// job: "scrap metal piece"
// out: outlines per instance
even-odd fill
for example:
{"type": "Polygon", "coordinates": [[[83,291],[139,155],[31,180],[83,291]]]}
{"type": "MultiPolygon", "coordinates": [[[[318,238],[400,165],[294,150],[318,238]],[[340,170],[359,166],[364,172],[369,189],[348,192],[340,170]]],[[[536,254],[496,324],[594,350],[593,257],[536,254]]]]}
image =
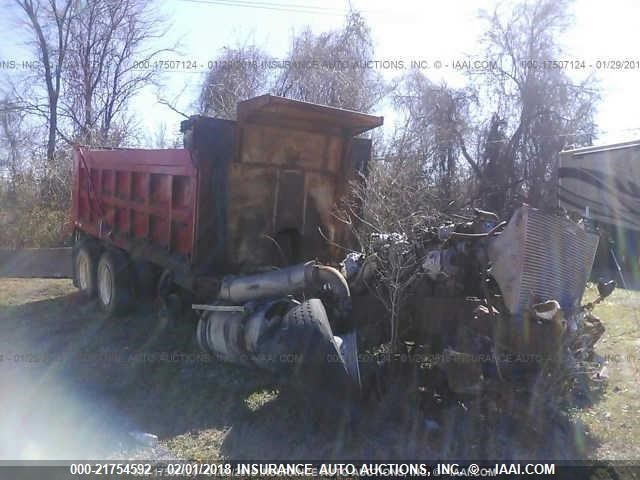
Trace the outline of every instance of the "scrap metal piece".
{"type": "Polygon", "coordinates": [[[354,330],[340,336],[334,336],[334,340],[338,346],[340,354],[347,370],[351,378],[356,382],[359,387],[361,386],[361,380],[358,359],[357,334],[355,330],[354,330]]]}
{"type": "Polygon", "coordinates": [[[248,305],[245,312],[216,310],[208,311],[200,318],[197,328],[197,340],[202,349],[212,353],[224,361],[255,367],[271,372],[301,385],[317,387],[330,387],[334,390],[349,390],[360,387],[359,369],[357,363],[357,348],[354,331],[342,337],[334,337],[324,306],[319,299],[311,299],[301,303],[285,298],[248,305]]]}
{"type": "Polygon", "coordinates": [[[532,309],[537,318],[543,320],[552,320],[556,314],[561,308],[559,303],[555,300],[549,300],[549,301],[536,304],[532,306],[532,309]]]}
{"type": "Polygon", "coordinates": [[[616,283],[615,280],[610,280],[606,282],[602,280],[597,283],[597,289],[600,297],[605,298],[612,294],[616,287],[616,283]]]}
{"type": "Polygon", "coordinates": [[[605,328],[599,318],[589,311],[584,311],[577,315],[574,321],[576,324],[576,334],[573,338],[572,350],[580,357],[585,358],[589,358],[593,353],[595,345],[600,339],[605,332],[605,328]]]}
{"type": "Polygon", "coordinates": [[[524,205],[516,211],[502,233],[488,242],[488,254],[492,265],[490,273],[497,282],[504,298],[504,302],[510,313],[519,315],[526,311],[532,304],[549,299],[556,299],[564,310],[571,311],[578,307],[592,268],[598,242],[598,236],[585,230],[567,218],[548,214],[524,205]]]}
{"type": "Polygon", "coordinates": [[[307,289],[312,289],[332,294],[336,301],[338,314],[345,315],[349,313],[350,307],[350,293],[348,285],[342,274],[337,270],[329,266],[321,265],[312,261],[274,271],[244,276],[228,276],[223,279],[218,296],[221,301],[237,303],[274,298],[297,293],[307,289]]]}
{"type": "Polygon", "coordinates": [[[240,312],[244,313],[247,309],[243,306],[238,306],[218,305],[196,304],[192,304],[192,309],[200,311],[209,311],[232,312],[240,312]]]}
{"type": "Polygon", "coordinates": [[[269,272],[242,276],[228,276],[224,278],[218,295],[218,300],[237,303],[244,303],[252,300],[272,298],[301,291],[310,280],[310,272],[309,268],[314,262],[309,262],[269,272]]]}

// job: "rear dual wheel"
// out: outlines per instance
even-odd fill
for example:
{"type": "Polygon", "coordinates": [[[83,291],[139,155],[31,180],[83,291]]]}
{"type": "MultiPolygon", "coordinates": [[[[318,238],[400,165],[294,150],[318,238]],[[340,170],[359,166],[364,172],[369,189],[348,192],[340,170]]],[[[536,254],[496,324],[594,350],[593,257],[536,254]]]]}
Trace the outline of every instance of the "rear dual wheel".
{"type": "Polygon", "coordinates": [[[101,309],[110,316],[120,315],[126,313],[130,308],[133,303],[133,297],[131,281],[131,274],[128,259],[124,254],[114,250],[107,250],[101,256],[97,266],[97,271],[96,278],[98,298],[101,309]]]}
{"type": "Polygon", "coordinates": [[[73,265],[74,269],[74,284],[86,298],[94,298],[97,292],[96,285],[96,272],[98,260],[98,255],[92,246],[88,243],[74,249],[73,265]]]}

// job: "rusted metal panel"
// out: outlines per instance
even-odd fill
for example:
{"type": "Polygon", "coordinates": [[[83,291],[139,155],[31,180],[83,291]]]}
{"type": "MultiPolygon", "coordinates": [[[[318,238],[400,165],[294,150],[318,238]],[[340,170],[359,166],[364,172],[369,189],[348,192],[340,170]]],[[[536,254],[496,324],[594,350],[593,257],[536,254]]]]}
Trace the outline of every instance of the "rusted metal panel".
{"type": "MultiPolygon", "coordinates": [[[[364,170],[370,151],[370,139],[352,139],[353,134],[381,124],[381,118],[353,112],[268,96],[263,96],[238,104],[238,122],[235,126],[235,146],[228,174],[227,190],[224,199],[227,221],[224,227],[227,231],[224,262],[218,264],[219,269],[230,271],[250,270],[270,265],[282,265],[283,255],[288,263],[314,258],[325,261],[337,259],[333,242],[342,242],[346,237],[345,226],[333,217],[332,210],[341,195],[346,193],[348,183],[355,175],[354,169],[364,170]]],[[[199,146],[199,158],[207,158],[206,148],[199,146]]]]}
{"type": "Polygon", "coordinates": [[[274,227],[276,231],[295,229],[301,226],[304,232],[305,177],[303,172],[299,170],[280,170],[278,173],[279,177],[277,181],[277,196],[274,211],[274,227]],[[302,208],[290,208],[292,205],[302,205],[302,208]]]}
{"type": "Polygon", "coordinates": [[[335,174],[339,172],[342,152],[345,139],[321,133],[302,131],[290,128],[277,127],[266,125],[242,124],[242,140],[239,160],[243,163],[252,164],[270,164],[284,167],[318,171],[324,171],[335,174]]]}
{"type": "Polygon", "coordinates": [[[231,168],[229,175],[228,225],[227,269],[251,270],[259,266],[275,264],[278,258],[278,253],[270,237],[274,237],[274,208],[278,178],[276,170],[267,166],[245,165],[235,163],[231,168]]]}
{"type": "Polygon", "coordinates": [[[301,102],[271,95],[263,95],[239,103],[237,109],[237,117],[240,123],[254,123],[276,125],[286,128],[311,131],[325,131],[344,136],[351,137],[382,125],[384,118],[359,112],[305,102],[301,102]]]}
{"type": "Polygon", "coordinates": [[[511,314],[520,315],[529,309],[532,304],[552,299],[557,300],[565,311],[573,311],[578,308],[586,283],[589,279],[598,243],[598,236],[587,231],[567,218],[547,214],[539,210],[524,206],[516,211],[503,232],[489,243],[488,254],[492,264],[492,274],[500,286],[505,304],[511,314]]]}
{"type": "Polygon", "coordinates": [[[238,265],[249,268],[277,262],[281,249],[288,247],[278,241],[284,232],[297,238],[300,246],[297,257],[328,259],[332,255],[323,234],[333,241],[337,229],[342,228],[331,215],[331,210],[336,202],[337,184],[347,182],[349,178],[342,173],[344,145],[349,139],[324,133],[301,131],[290,128],[240,123],[241,141],[238,147],[239,156],[231,171],[230,182],[229,224],[230,234],[233,238],[230,244],[239,246],[229,253],[229,257],[238,265]]]}

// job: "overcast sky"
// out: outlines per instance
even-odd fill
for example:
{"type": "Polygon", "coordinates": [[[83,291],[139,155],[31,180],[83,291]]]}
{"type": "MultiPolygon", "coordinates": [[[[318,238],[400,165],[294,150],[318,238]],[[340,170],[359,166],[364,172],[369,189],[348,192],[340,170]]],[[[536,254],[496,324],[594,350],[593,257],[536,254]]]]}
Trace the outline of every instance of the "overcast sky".
{"type": "MultiPolygon", "coordinates": [[[[181,40],[180,53],[163,56],[164,60],[190,60],[204,66],[226,45],[234,45],[237,40],[258,44],[277,57],[284,58],[292,34],[308,26],[316,33],[342,25],[347,3],[343,0],[170,0],[159,4],[163,13],[172,20],[172,27],[162,42],[165,46],[181,40]]],[[[590,1],[579,0],[573,5],[574,25],[560,41],[566,48],[567,55],[560,60],[584,60],[588,66],[599,60],[632,60],[635,69],[596,71],[603,93],[596,121],[601,132],[598,144],[640,139],[640,88],[640,2],[629,0],[590,1]]],[[[372,30],[376,51],[375,60],[400,60],[425,59],[432,64],[438,59],[445,65],[453,60],[469,57],[480,59],[478,41],[483,25],[477,18],[479,9],[493,10],[497,2],[482,0],[397,0],[392,2],[379,0],[352,0],[351,5],[362,12],[372,30]]],[[[190,114],[204,77],[202,70],[190,71],[180,69],[164,74],[164,86],[160,94],[175,103],[180,110],[190,114]]],[[[152,134],[163,121],[170,132],[177,132],[181,117],[158,102],[156,89],[146,89],[134,103],[134,110],[142,120],[144,128],[152,134]]],[[[23,47],[24,35],[12,14],[0,18],[1,37],[0,60],[21,59],[29,56],[23,47]]],[[[425,72],[434,82],[443,79],[453,85],[461,85],[465,77],[450,68],[441,67],[438,71],[431,69],[425,72]]],[[[403,72],[381,69],[384,76],[391,77],[403,72]]],[[[382,107],[377,113],[385,115],[389,124],[394,118],[382,107]]],[[[584,71],[571,74],[583,75],[584,71]]]]}

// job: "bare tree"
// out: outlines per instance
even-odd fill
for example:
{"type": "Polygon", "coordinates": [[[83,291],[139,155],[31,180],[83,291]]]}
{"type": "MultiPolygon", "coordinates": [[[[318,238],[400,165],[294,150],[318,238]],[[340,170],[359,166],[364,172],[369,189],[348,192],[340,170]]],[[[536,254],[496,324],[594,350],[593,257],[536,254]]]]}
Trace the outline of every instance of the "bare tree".
{"type": "Polygon", "coordinates": [[[373,58],[373,44],[369,29],[361,15],[353,11],[347,17],[343,28],[315,35],[308,29],[292,37],[287,59],[275,59],[266,51],[254,45],[243,44],[236,47],[225,47],[212,63],[212,67],[205,80],[199,99],[200,111],[216,117],[234,119],[238,102],[263,93],[269,93],[299,100],[368,112],[383,98],[390,88],[368,62],[373,58]]]}
{"type": "Polygon", "coordinates": [[[570,26],[569,1],[536,0],[532,2],[525,1],[515,5],[508,17],[499,7],[491,14],[480,14],[488,27],[482,40],[487,58],[500,59],[497,68],[490,68],[485,72],[483,89],[485,102],[495,104],[494,113],[485,124],[480,155],[474,160],[484,171],[479,185],[484,194],[484,203],[490,209],[501,211],[520,198],[541,206],[555,204],[551,186],[555,185],[558,153],[568,144],[586,145],[593,140],[595,127],[593,119],[598,95],[592,76],[578,83],[572,81],[564,69],[550,62],[564,57],[557,38],[570,26]]]}
{"type": "Polygon", "coordinates": [[[448,202],[458,198],[504,214],[522,200],[538,206],[551,206],[555,204],[555,183],[558,153],[569,144],[582,145],[592,142],[595,126],[593,120],[598,94],[592,77],[580,82],[573,82],[565,70],[553,65],[550,60],[562,58],[562,50],[558,43],[559,36],[571,23],[567,1],[534,0],[508,6],[513,9],[506,12],[499,7],[491,14],[481,14],[488,27],[482,39],[486,57],[497,62],[482,72],[469,74],[469,87],[458,89],[433,84],[421,72],[411,72],[403,78],[394,97],[394,105],[405,117],[404,128],[392,138],[388,159],[392,158],[401,163],[413,162],[419,164],[417,179],[437,188],[432,192],[448,202]]]}
{"type": "Polygon", "coordinates": [[[253,45],[241,45],[234,48],[225,47],[212,63],[212,67],[208,73],[201,91],[199,102],[201,112],[218,118],[234,119],[236,115],[236,106],[239,101],[245,100],[260,94],[270,92],[272,81],[268,64],[272,59],[265,51],[253,45]]]}
{"type": "Polygon", "coordinates": [[[378,72],[369,63],[374,57],[374,49],[370,30],[363,17],[357,11],[351,11],[346,17],[344,26],[340,29],[315,35],[308,28],[292,38],[287,65],[282,70],[275,82],[274,92],[279,95],[300,100],[368,112],[385,96],[389,89],[378,72]]]}
{"type": "Polygon", "coordinates": [[[55,244],[60,241],[70,200],[71,144],[77,141],[118,146],[136,139],[138,134],[136,118],[127,110],[131,100],[143,87],[157,80],[157,71],[153,67],[153,60],[166,49],[151,48],[164,34],[162,19],[153,13],[151,0],[14,0],[15,11],[25,24],[26,39],[38,61],[35,68],[16,80],[7,78],[12,90],[11,99],[4,102],[0,108],[0,148],[3,154],[3,166],[10,181],[10,191],[17,191],[17,197],[12,213],[17,220],[4,233],[0,241],[10,245],[40,245],[55,244]]]}
{"type": "Polygon", "coordinates": [[[17,184],[22,168],[23,143],[24,141],[23,133],[25,112],[9,97],[5,97],[0,103],[0,171],[4,170],[6,174],[7,189],[6,196],[6,200],[8,204],[15,203],[17,192],[17,184]]]}
{"type": "Polygon", "coordinates": [[[173,132],[173,136],[168,130],[166,122],[161,122],[157,127],[155,131],[145,137],[145,145],[150,148],[160,149],[181,148],[182,144],[182,137],[177,129],[173,132]]]}
{"type": "MultiPolygon", "coordinates": [[[[433,189],[433,193],[442,201],[439,207],[444,210],[447,204],[460,194],[466,179],[465,171],[460,163],[461,151],[459,140],[471,126],[470,108],[478,102],[473,88],[452,89],[445,84],[435,85],[420,71],[412,71],[403,77],[393,98],[395,109],[404,116],[403,128],[392,137],[393,155],[401,162],[414,161],[419,171],[416,181],[422,181],[433,189]]],[[[477,167],[474,162],[471,167],[477,167]]]]}
{"type": "Polygon", "coordinates": [[[438,225],[443,216],[433,207],[437,201],[426,182],[416,181],[420,169],[415,162],[401,162],[392,157],[374,164],[368,177],[352,184],[350,195],[338,208],[336,216],[349,225],[365,258],[359,278],[355,280],[356,290],[364,286],[384,307],[388,313],[389,335],[392,352],[398,351],[402,324],[413,288],[420,276],[420,253],[414,249],[430,226],[438,225]]]}
{"type": "Polygon", "coordinates": [[[376,277],[373,290],[377,297],[387,309],[389,316],[391,351],[395,353],[399,350],[400,330],[402,320],[405,315],[405,309],[412,287],[420,275],[419,263],[414,254],[412,245],[407,241],[405,236],[396,233],[374,236],[373,241],[379,245],[372,247],[377,252],[374,257],[367,259],[376,263],[376,277]]]}
{"type": "Polygon", "coordinates": [[[141,89],[157,80],[159,71],[152,66],[159,54],[172,50],[167,48],[149,49],[149,45],[161,38],[166,32],[161,27],[164,20],[151,13],[152,3],[148,0],[91,0],[80,4],[74,20],[70,25],[71,33],[66,61],[64,66],[65,94],[62,104],[62,112],[70,124],[70,138],[89,144],[107,144],[115,147],[126,141],[132,119],[127,114],[128,103],[141,89]]]}
{"type": "Polygon", "coordinates": [[[42,71],[38,80],[42,82],[46,95],[45,108],[38,100],[25,102],[28,107],[46,118],[48,131],[47,144],[47,168],[54,168],[56,144],[58,136],[59,101],[63,86],[63,69],[68,49],[71,31],[70,27],[76,12],[77,1],[73,0],[65,0],[61,2],[54,0],[45,1],[41,0],[15,0],[26,17],[26,23],[33,39],[32,44],[39,59],[42,71]]]}

